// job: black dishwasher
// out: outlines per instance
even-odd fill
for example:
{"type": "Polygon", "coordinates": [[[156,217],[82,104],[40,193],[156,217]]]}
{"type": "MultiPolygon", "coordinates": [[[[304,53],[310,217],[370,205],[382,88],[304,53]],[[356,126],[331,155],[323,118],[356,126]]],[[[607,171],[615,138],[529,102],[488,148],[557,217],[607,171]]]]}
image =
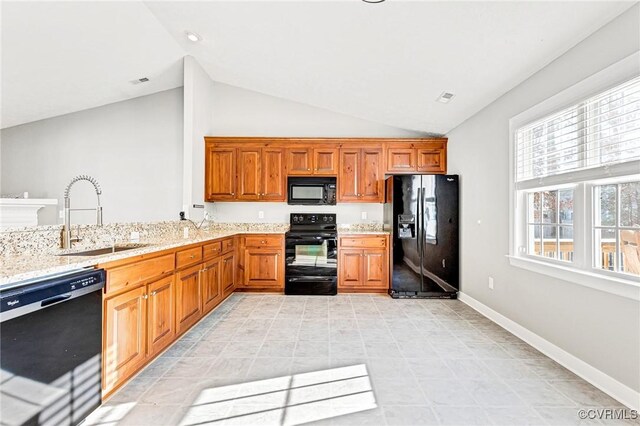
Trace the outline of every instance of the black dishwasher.
{"type": "Polygon", "coordinates": [[[77,425],[101,403],[102,289],[105,281],[105,270],[89,269],[16,285],[0,290],[0,420],[2,424],[17,425],[77,425]]]}

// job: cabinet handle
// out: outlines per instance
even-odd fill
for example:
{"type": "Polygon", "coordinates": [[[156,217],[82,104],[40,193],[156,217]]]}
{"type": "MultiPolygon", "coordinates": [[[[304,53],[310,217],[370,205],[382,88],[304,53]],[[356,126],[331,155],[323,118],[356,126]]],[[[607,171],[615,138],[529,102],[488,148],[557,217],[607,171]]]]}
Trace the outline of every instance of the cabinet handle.
{"type": "Polygon", "coordinates": [[[146,294],[144,294],[143,297],[143,299],[146,299],[144,300],[148,299],[148,295],[146,294]]]}
{"type": "Polygon", "coordinates": [[[195,258],[195,255],[191,255],[190,258],[193,259],[195,258]]]}
{"type": "Polygon", "coordinates": [[[310,171],[312,169],[308,168],[307,171],[310,171]]]}
{"type": "Polygon", "coordinates": [[[446,260],[444,259],[442,259],[442,267],[445,268],[446,268],[446,260]]]}
{"type": "Polygon", "coordinates": [[[158,293],[156,291],[152,291],[150,295],[153,296],[154,296],[158,293]]]}
{"type": "Polygon", "coordinates": [[[261,240],[261,244],[266,244],[266,240],[261,240]]]}

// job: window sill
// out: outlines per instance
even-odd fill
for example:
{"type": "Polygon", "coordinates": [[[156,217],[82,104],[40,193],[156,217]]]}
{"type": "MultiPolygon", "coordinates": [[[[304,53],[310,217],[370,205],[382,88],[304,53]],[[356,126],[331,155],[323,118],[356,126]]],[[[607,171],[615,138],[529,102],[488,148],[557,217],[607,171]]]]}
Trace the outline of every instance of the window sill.
{"type": "Polygon", "coordinates": [[[609,276],[585,271],[560,265],[548,263],[525,257],[507,255],[511,266],[513,266],[559,279],[612,294],[638,301],[640,301],[640,281],[609,276]]]}

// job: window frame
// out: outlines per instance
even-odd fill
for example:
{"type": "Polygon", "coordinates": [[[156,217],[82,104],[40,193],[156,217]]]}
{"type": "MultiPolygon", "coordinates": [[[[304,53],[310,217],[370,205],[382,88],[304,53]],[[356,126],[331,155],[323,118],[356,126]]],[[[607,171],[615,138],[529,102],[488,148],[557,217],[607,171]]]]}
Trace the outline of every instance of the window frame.
{"type": "Polygon", "coordinates": [[[530,180],[523,183],[516,183],[516,146],[515,133],[518,128],[560,111],[616,86],[638,75],[637,64],[640,60],[640,52],[637,52],[519,114],[509,120],[509,252],[507,256],[511,265],[517,267],[631,299],[640,301],[640,278],[624,273],[605,270],[595,267],[594,204],[593,196],[596,186],[608,181],[615,183],[621,180],[628,180],[640,171],[640,160],[582,170],[530,180]],[[574,219],[573,224],[574,246],[574,257],[572,262],[527,253],[528,213],[527,197],[530,192],[561,189],[572,187],[574,191],[574,219]]]}

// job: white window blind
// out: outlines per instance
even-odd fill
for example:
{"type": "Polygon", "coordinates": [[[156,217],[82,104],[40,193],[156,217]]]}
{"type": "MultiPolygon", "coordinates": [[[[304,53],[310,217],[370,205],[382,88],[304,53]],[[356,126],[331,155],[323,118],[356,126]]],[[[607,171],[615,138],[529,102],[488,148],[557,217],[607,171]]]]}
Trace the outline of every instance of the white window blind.
{"type": "Polygon", "coordinates": [[[515,133],[516,155],[516,181],[520,182],[592,168],[640,160],[640,76],[635,78],[570,107],[517,129],[515,133]]]}

